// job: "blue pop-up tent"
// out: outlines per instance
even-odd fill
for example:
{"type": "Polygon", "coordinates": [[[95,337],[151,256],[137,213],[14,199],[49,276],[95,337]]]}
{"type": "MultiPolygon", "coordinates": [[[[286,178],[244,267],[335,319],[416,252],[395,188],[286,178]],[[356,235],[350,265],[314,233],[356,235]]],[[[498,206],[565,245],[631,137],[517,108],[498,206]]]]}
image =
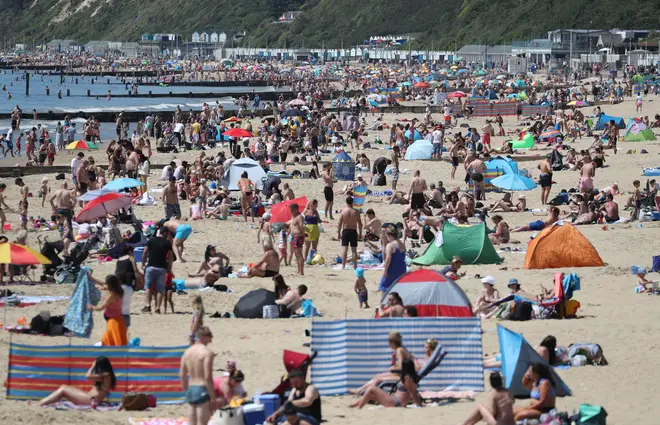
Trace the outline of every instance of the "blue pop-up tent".
{"type": "Polygon", "coordinates": [[[626,127],[625,121],[622,117],[618,117],[601,114],[596,123],[594,130],[602,130],[605,128],[605,124],[609,123],[612,119],[614,121],[616,126],[620,129],[625,129],[626,127]]]}
{"type": "Polygon", "coordinates": [[[351,181],[355,180],[355,163],[349,155],[345,151],[341,151],[333,158],[332,163],[334,176],[338,180],[351,181]]]}
{"type": "Polygon", "coordinates": [[[405,158],[407,160],[421,160],[430,159],[432,155],[433,151],[433,144],[429,141],[425,139],[420,139],[416,141],[406,149],[405,158]]]}
{"type": "Polygon", "coordinates": [[[522,379],[531,364],[538,363],[542,363],[547,366],[553,379],[555,392],[558,397],[568,396],[572,395],[571,391],[554,370],[529,344],[521,335],[498,325],[498,336],[500,347],[502,367],[502,374],[505,378],[505,386],[515,397],[529,397],[531,391],[522,385],[522,379]]]}

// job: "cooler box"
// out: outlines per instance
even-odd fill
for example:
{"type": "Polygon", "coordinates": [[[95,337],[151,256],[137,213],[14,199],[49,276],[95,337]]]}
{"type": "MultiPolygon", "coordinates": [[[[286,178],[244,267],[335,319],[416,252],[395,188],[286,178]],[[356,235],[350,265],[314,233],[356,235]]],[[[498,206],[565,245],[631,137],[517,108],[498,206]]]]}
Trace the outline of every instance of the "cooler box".
{"type": "Polygon", "coordinates": [[[264,413],[266,418],[273,414],[276,410],[280,408],[281,404],[280,396],[276,394],[263,394],[254,397],[255,403],[257,400],[264,406],[264,413]]]}
{"type": "Polygon", "coordinates": [[[267,417],[265,414],[265,408],[263,404],[249,404],[242,406],[243,410],[243,414],[244,420],[245,425],[262,425],[265,421],[267,417]]]}
{"type": "Polygon", "coordinates": [[[138,264],[142,262],[142,258],[144,250],[144,247],[135,247],[133,253],[135,261],[138,264]]]}
{"type": "Polygon", "coordinates": [[[262,318],[266,319],[279,318],[279,307],[276,305],[267,305],[262,307],[262,318]]]}

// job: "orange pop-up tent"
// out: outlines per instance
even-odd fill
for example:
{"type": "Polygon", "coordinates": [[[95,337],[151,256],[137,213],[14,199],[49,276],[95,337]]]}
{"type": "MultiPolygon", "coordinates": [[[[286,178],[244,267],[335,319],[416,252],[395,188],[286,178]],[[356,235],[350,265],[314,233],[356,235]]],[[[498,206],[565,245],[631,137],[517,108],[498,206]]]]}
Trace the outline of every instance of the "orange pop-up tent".
{"type": "Polygon", "coordinates": [[[568,267],[599,267],[605,265],[594,247],[575,226],[561,221],[544,229],[529,243],[525,260],[525,269],[563,268],[568,267]]]}

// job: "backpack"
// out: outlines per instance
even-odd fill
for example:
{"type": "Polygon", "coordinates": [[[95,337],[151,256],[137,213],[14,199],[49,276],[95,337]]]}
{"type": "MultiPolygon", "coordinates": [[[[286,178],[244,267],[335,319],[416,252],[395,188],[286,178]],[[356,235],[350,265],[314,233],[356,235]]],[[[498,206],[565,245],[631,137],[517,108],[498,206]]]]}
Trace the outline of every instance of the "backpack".
{"type": "Polygon", "coordinates": [[[532,304],[528,302],[521,301],[517,301],[514,306],[513,311],[511,315],[510,320],[517,321],[524,321],[531,320],[532,314],[532,304]]]}
{"type": "Polygon", "coordinates": [[[141,411],[145,410],[150,407],[155,407],[155,397],[142,393],[125,393],[122,397],[122,409],[129,411],[141,411]]]}

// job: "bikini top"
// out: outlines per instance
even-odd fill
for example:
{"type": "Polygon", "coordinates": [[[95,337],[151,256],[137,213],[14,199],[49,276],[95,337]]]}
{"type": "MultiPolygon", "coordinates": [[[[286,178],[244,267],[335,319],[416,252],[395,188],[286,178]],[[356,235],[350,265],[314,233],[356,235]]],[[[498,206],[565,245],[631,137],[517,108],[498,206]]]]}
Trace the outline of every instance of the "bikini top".
{"type": "MultiPolygon", "coordinates": [[[[540,380],[533,390],[530,393],[530,398],[531,398],[535,400],[540,400],[541,395],[540,392],[540,385],[544,382],[548,380],[546,379],[540,379],[540,380]]],[[[555,396],[555,391],[554,386],[553,388],[551,384],[551,389],[550,396],[553,397],[555,396]]]]}

